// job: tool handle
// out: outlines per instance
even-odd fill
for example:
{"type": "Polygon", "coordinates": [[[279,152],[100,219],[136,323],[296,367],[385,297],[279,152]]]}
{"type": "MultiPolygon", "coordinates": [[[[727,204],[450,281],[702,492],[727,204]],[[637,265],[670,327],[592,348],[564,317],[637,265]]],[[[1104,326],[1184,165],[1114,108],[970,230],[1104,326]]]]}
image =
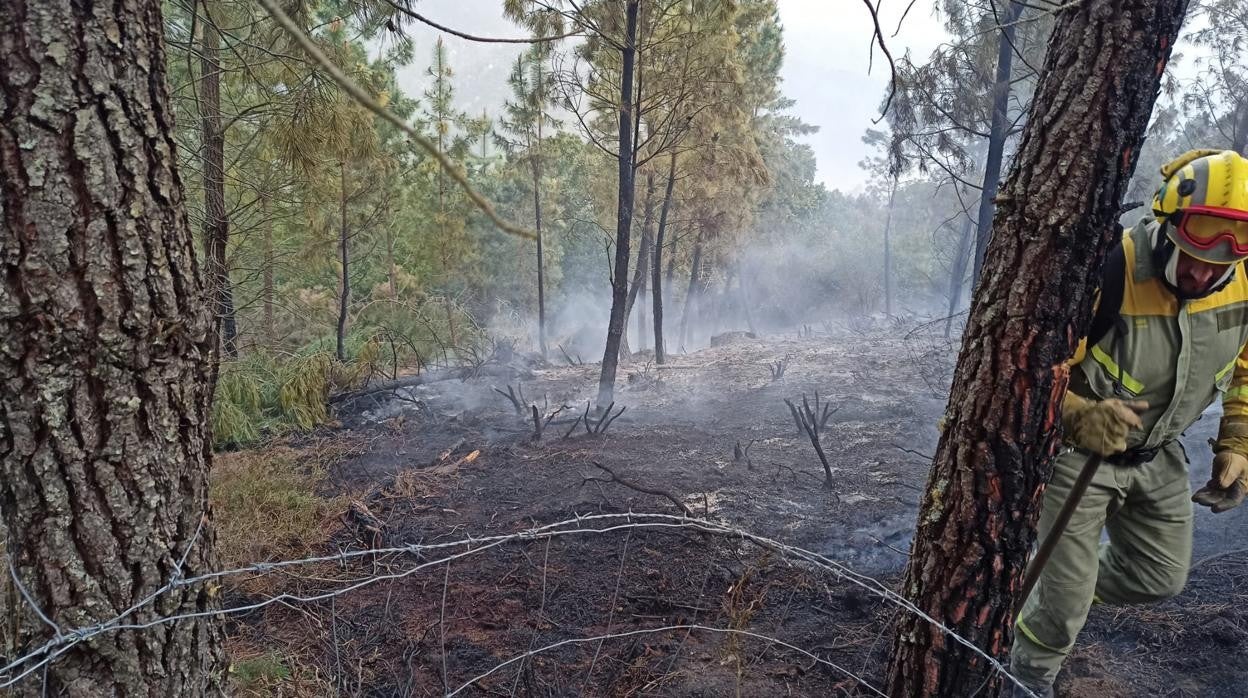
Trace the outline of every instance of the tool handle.
{"type": "Polygon", "coordinates": [[[1088,458],[1083,466],[1047,536],[1041,544],[1028,567],[1022,590],[1017,602],[1017,607],[1020,612],[1030,594],[1078,505],[1089,486],[1093,477],[1103,460],[1101,455],[1093,453],[1088,458]]]}

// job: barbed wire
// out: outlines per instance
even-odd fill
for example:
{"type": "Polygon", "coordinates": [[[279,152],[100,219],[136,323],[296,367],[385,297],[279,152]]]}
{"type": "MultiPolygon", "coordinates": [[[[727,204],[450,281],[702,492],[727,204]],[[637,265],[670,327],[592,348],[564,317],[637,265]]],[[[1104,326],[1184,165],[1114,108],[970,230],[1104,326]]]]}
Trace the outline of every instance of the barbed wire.
{"type": "MultiPolygon", "coordinates": [[[[335,554],[280,561],[270,561],[183,578],[180,564],[167,584],[110,620],[69,631],[62,631],[42,645],[0,668],[0,689],[10,687],[55,660],[80,643],[107,633],[146,629],[170,623],[224,615],[247,613],[280,603],[313,603],[332,599],[379,583],[406,578],[423,570],[452,562],[511,543],[538,541],[572,536],[640,530],[688,530],[741,540],[778,554],[790,565],[794,559],[805,562],[923,619],[985,660],[991,668],[1030,695],[1034,695],[996,659],[882,583],[824,555],[723,523],[668,514],[630,512],[626,513],[582,515],[508,534],[479,537],[470,536],[441,543],[423,543],[345,551],[335,554]],[[344,566],[347,561],[367,556],[412,555],[422,559],[430,551],[446,551],[463,549],[435,559],[427,559],[401,571],[375,574],[331,590],[305,595],[284,592],[259,601],[221,609],[163,616],[144,622],[126,623],[126,619],[165,594],[184,587],[200,585],[233,576],[264,574],[293,567],[336,562],[344,566]]],[[[531,655],[580,641],[593,642],[603,638],[567,640],[527,652],[504,663],[476,680],[531,655]]],[[[184,562],[202,530],[202,524],[181,558],[184,562]]],[[[693,626],[664,626],[670,629],[687,629],[693,626]]],[[[872,688],[851,672],[845,674],[872,688]]],[[[812,657],[816,656],[797,647],[792,648],[812,657]]],[[[45,615],[28,599],[37,614],[45,615]]],[[[715,632],[739,632],[717,628],[715,632]]],[[[771,639],[754,632],[755,637],[771,639]]]]}

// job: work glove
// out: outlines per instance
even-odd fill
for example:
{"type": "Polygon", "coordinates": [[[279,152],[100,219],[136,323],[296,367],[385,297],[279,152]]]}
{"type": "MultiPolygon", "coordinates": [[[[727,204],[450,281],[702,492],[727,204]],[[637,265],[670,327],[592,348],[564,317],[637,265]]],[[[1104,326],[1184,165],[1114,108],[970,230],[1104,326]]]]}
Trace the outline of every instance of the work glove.
{"type": "Polygon", "coordinates": [[[1127,447],[1127,436],[1130,430],[1144,428],[1139,416],[1149,405],[1143,401],[1125,401],[1117,399],[1108,399],[1099,401],[1086,399],[1068,391],[1063,401],[1062,414],[1063,427],[1069,443],[1102,456],[1108,456],[1125,451],[1127,447]]]}
{"type": "Polygon", "coordinates": [[[1212,466],[1212,476],[1208,483],[1193,495],[1192,500],[1197,503],[1208,507],[1215,513],[1221,513],[1240,505],[1248,492],[1248,457],[1234,451],[1222,450],[1215,455],[1212,466]]]}

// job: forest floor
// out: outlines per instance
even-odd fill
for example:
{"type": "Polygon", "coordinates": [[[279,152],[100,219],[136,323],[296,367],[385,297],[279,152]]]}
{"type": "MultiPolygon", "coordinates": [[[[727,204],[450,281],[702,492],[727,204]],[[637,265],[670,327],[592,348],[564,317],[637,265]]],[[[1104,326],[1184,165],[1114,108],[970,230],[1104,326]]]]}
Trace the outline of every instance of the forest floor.
{"type": "MultiPolygon", "coordinates": [[[[622,367],[616,402],[628,409],[600,436],[572,423],[596,392],[597,366],[514,367],[515,375],[435,382],[345,409],[338,426],[275,446],[319,480],[317,496],[332,503],[314,527],[322,539],[299,542],[310,554],[474,540],[469,546],[373,555],[255,576],[227,591],[227,605],[254,603],[282,592],[313,597],[362,581],[357,590],[307,603],[277,603],[232,619],[230,648],[239,685],[258,694],[407,696],[460,695],[589,696],[795,696],[876,695],[867,685],[880,687],[890,639],[886,627],[898,608],[877,593],[895,585],[904,563],[944,400],[941,391],[955,347],[932,332],[903,339],[839,333],[757,339],[748,337],[672,359],[661,371],[640,355],[622,367]],[[579,517],[636,512],[680,515],[683,506],[693,517],[825,556],[855,573],[837,574],[771,544],[683,525],[661,528],[579,517]],[[785,400],[816,393],[833,408],[823,440],[832,471],[831,490],[809,439],[799,434],[785,400]],[[532,423],[495,390],[518,384],[539,407],[569,405],[535,442],[532,423]],[[493,546],[481,539],[566,521],[559,536],[514,538],[493,546]],[[768,363],[788,360],[783,379],[773,380],[768,363]],[[427,563],[461,552],[451,564],[427,563]]],[[[1059,696],[1248,696],[1248,551],[1204,560],[1245,545],[1235,542],[1248,517],[1238,511],[1215,519],[1201,512],[1192,582],[1180,598],[1149,607],[1096,608],[1059,685],[1059,696]]],[[[1194,482],[1208,477],[1208,447],[1197,448],[1217,421],[1204,418],[1188,439],[1194,482]]],[[[225,462],[255,456],[246,452],[223,456],[225,462]]]]}

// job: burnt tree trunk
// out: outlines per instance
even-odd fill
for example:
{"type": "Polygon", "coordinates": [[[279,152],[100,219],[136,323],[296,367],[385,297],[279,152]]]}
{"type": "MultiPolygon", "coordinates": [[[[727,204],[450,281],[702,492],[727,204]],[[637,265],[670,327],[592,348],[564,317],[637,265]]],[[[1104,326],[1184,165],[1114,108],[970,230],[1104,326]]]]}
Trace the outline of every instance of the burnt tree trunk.
{"type": "Polygon", "coordinates": [[[630,236],[633,208],[634,189],[633,134],[633,85],[639,0],[626,0],[626,35],[621,49],[622,71],[619,98],[618,188],[617,223],[612,291],[612,303],[599,383],[597,406],[603,410],[614,401],[614,387],[625,320],[628,286],[628,272],[630,257],[630,236]]]}
{"type": "MultiPolygon", "coordinates": [[[[1187,0],[1103,0],[1074,6],[1058,14],[1033,104],[1015,161],[998,198],[993,234],[965,332],[946,414],[948,426],[941,437],[918,518],[915,542],[900,590],[911,602],[989,656],[1000,657],[1008,646],[1014,607],[1035,529],[1041,495],[1060,442],[1059,404],[1069,376],[1065,365],[1090,319],[1091,302],[1105,254],[1119,234],[1118,210],[1131,175],[1166,64],[1186,10],[1187,0]]],[[[915,614],[903,612],[897,623],[885,693],[891,696],[939,696],[994,695],[1003,678],[984,658],[915,614]]]]}
{"type": "MultiPolygon", "coordinates": [[[[161,2],[93,3],[46,0],[38,2],[0,2],[0,242],[0,499],[0,513],[14,572],[38,609],[67,634],[114,619],[177,577],[195,577],[215,567],[207,478],[212,455],[210,427],[214,339],[211,297],[199,273],[176,157],[162,30],[161,2]]],[[[0,675],[1,684],[33,668],[7,695],[144,696],[196,696],[221,694],[223,679],[222,637],[213,617],[220,597],[202,584],[175,588],[126,615],[126,624],[139,625],[164,617],[201,614],[141,630],[119,630],[82,642],[61,644],[65,652],[42,669],[30,661],[0,675]]],[[[3,624],[0,645],[30,651],[57,636],[24,601],[6,610],[17,622],[3,624]]]]}
{"type": "Polygon", "coordinates": [[[203,185],[205,219],[203,233],[208,285],[215,302],[216,319],[214,327],[219,340],[219,349],[229,359],[237,356],[236,338],[237,330],[227,258],[228,232],[229,223],[225,207],[224,186],[224,138],[220,108],[220,35],[206,6],[199,49],[201,62],[199,105],[201,120],[201,166],[203,185]]]}
{"type": "Polygon", "coordinates": [[[347,330],[349,300],[351,292],[349,270],[349,239],[347,221],[347,206],[348,200],[345,167],[345,162],[340,161],[340,225],[339,238],[341,275],[340,280],[339,309],[336,330],[336,356],[339,362],[346,362],[346,351],[345,342],[347,330]]]}
{"type": "Polygon", "coordinates": [[[1011,88],[1011,76],[1013,53],[1013,44],[1018,20],[1024,7],[1023,3],[1010,1],[1004,14],[998,42],[998,56],[992,92],[993,101],[989,135],[989,141],[977,218],[976,254],[974,267],[973,284],[977,284],[981,276],[984,257],[992,230],[994,201],[998,188],[1009,124],[1007,115],[1011,88]]]}
{"type": "Polygon", "coordinates": [[[674,186],[676,156],[674,152],[669,157],[669,171],[654,244],[652,275],[653,332],[656,364],[665,364],[663,322],[663,300],[662,253],[667,222],[674,186]]]}

